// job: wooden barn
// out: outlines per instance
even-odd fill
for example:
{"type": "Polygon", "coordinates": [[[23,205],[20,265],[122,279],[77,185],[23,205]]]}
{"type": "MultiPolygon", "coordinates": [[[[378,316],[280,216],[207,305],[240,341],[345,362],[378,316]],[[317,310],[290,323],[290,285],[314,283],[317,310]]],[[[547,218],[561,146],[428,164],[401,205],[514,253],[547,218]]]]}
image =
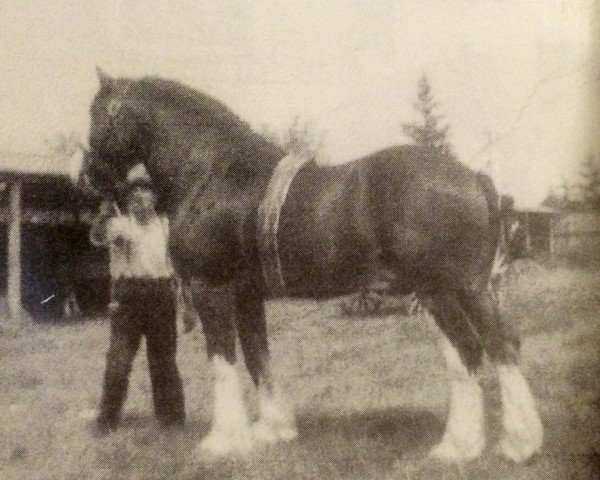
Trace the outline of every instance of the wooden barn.
{"type": "Polygon", "coordinates": [[[75,313],[80,309],[86,312],[103,309],[109,301],[108,257],[106,252],[92,246],[88,240],[89,223],[95,207],[74,188],[68,174],[68,159],[58,157],[0,151],[0,287],[7,297],[10,317],[19,318],[23,308],[35,319],[52,319],[75,313]]]}
{"type": "Polygon", "coordinates": [[[527,209],[515,209],[514,216],[519,222],[521,232],[520,236],[522,250],[526,256],[538,259],[569,259],[585,261],[600,261],[600,212],[588,210],[580,211],[560,210],[544,207],[527,209]]]}
{"type": "Polygon", "coordinates": [[[521,240],[523,243],[522,247],[527,256],[535,258],[552,258],[555,253],[554,236],[555,222],[559,215],[559,211],[543,207],[536,208],[519,208],[515,210],[514,215],[519,222],[522,232],[522,236],[521,240]]]}

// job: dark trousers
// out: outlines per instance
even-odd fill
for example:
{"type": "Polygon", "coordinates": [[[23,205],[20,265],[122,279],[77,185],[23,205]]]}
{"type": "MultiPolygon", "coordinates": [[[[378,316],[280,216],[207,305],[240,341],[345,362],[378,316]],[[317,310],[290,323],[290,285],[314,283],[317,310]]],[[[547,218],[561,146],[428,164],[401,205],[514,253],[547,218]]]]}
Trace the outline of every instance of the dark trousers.
{"type": "Polygon", "coordinates": [[[155,414],[162,425],[183,424],[185,417],[183,388],[176,362],[176,343],[177,339],[176,318],[176,299],[174,290],[170,279],[121,279],[116,284],[115,295],[119,305],[111,316],[111,332],[98,423],[104,427],[116,428],[126,396],[131,368],[142,337],[145,335],[155,414]]]}

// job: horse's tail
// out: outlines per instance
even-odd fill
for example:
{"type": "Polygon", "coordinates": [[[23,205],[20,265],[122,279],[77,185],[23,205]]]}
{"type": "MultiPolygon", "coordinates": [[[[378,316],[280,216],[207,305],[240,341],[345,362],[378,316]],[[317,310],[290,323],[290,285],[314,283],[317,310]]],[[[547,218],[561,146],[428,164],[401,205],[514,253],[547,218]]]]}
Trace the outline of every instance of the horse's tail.
{"type": "Polygon", "coordinates": [[[501,240],[502,238],[502,227],[503,221],[500,206],[500,199],[491,177],[485,173],[480,171],[476,173],[478,182],[483,191],[488,208],[489,222],[489,244],[490,246],[488,254],[485,259],[485,270],[492,279],[503,271],[502,266],[504,263],[505,254],[501,251],[504,250],[501,240]]]}

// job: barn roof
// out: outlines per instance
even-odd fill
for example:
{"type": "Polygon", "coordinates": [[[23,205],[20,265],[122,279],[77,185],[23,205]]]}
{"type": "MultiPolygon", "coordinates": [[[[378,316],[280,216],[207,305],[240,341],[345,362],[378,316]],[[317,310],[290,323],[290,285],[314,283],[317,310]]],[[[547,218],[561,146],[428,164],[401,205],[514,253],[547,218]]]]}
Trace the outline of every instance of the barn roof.
{"type": "Polygon", "coordinates": [[[69,177],[69,158],[65,156],[55,155],[45,155],[29,153],[13,152],[0,150],[0,177],[4,178],[11,177],[21,177],[50,176],[69,177]]]}

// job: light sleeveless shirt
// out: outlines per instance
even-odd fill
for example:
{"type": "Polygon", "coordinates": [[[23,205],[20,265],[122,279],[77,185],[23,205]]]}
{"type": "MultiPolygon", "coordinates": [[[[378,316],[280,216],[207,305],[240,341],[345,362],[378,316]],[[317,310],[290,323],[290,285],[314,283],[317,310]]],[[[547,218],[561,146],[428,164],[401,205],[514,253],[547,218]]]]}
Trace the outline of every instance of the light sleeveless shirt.
{"type": "Polygon", "coordinates": [[[112,217],[108,223],[107,240],[111,242],[110,253],[110,269],[111,277],[115,279],[126,277],[131,278],[161,278],[173,276],[173,270],[168,252],[168,218],[155,217],[146,225],[139,224],[131,215],[112,217]],[[124,242],[116,242],[118,237],[122,238],[124,242]]]}

